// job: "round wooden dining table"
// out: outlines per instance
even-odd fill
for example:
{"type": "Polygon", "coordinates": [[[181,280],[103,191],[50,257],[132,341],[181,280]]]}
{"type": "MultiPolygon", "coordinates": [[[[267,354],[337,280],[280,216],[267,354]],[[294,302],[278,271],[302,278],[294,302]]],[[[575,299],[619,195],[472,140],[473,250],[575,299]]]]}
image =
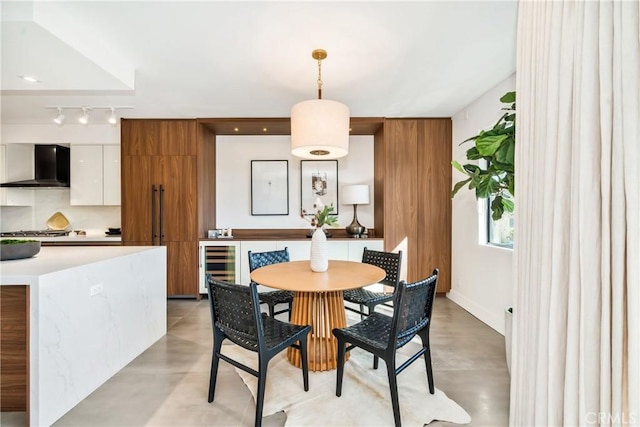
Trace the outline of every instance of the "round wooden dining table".
{"type": "MultiPolygon", "coordinates": [[[[310,371],[321,371],[337,369],[337,341],[331,332],[335,328],[343,328],[347,326],[343,297],[343,291],[373,284],[383,280],[386,274],[383,269],[373,265],[351,261],[329,260],[328,271],[319,273],[311,270],[309,260],[273,264],[258,268],[250,274],[251,280],[262,285],[278,289],[293,291],[294,297],[291,318],[292,323],[300,325],[312,325],[312,330],[308,339],[308,363],[310,371]]],[[[301,358],[299,350],[290,347],[287,351],[287,359],[296,366],[301,367],[301,358]]]]}

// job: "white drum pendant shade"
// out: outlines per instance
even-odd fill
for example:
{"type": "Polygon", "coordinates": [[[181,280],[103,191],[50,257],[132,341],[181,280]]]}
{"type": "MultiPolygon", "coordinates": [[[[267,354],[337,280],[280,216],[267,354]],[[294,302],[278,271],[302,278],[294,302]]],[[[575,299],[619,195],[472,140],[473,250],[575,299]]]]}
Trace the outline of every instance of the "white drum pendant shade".
{"type": "Polygon", "coordinates": [[[301,102],[293,106],[291,110],[291,152],[295,156],[307,159],[334,159],[346,156],[348,152],[350,115],[349,108],[340,102],[322,99],[316,99],[301,102]]]}

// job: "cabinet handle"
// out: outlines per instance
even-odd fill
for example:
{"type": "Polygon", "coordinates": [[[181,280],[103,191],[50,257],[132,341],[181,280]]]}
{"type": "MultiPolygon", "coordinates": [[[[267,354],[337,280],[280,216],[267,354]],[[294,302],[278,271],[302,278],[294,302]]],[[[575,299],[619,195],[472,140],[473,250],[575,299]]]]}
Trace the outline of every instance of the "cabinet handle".
{"type": "Polygon", "coordinates": [[[159,202],[160,200],[159,209],[159,245],[163,244],[164,233],[163,226],[163,202],[164,190],[163,185],[160,185],[160,189],[159,202]]]}
{"type": "Polygon", "coordinates": [[[155,240],[157,236],[156,231],[156,202],[155,202],[157,190],[155,185],[152,185],[151,206],[151,229],[152,245],[155,245],[155,240]]]}

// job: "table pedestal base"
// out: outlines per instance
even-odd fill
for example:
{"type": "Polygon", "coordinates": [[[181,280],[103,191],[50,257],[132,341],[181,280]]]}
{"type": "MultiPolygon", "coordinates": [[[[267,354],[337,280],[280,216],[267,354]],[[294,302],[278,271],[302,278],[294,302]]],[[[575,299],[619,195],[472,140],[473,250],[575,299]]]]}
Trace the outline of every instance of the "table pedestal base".
{"type": "MultiPolygon", "coordinates": [[[[298,325],[312,325],[312,330],[308,337],[308,363],[310,371],[321,371],[337,369],[337,341],[331,331],[335,328],[346,328],[346,318],[342,291],[333,291],[331,292],[295,292],[292,309],[291,322],[298,325]]],[[[301,367],[301,356],[299,350],[290,347],[287,351],[287,359],[297,367],[301,367]]],[[[349,358],[348,352],[345,356],[345,362],[349,358]]]]}

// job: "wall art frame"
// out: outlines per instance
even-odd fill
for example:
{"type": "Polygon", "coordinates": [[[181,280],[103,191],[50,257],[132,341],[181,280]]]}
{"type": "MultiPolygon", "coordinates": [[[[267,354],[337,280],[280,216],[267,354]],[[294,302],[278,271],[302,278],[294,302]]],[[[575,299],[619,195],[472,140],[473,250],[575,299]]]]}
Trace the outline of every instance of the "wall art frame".
{"type": "Polygon", "coordinates": [[[288,160],[251,160],[251,216],[271,216],[289,215],[289,175],[288,160]]]}
{"type": "Polygon", "coordinates": [[[319,198],[324,205],[333,205],[334,209],[332,215],[338,215],[338,160],[300,160],[300,169],[301,213],[304,209],[307,215],[314,215],[314,210],[313,206],[319,198]]]}

